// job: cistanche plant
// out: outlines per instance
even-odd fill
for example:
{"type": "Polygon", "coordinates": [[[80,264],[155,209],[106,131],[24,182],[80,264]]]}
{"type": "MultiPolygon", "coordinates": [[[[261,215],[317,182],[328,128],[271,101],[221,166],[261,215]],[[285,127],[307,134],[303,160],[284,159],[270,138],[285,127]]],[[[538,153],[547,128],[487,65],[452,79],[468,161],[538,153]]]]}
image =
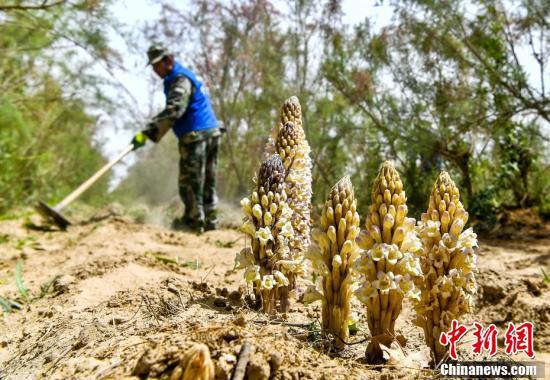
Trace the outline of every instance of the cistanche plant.
{"type": "Polygon", "coordinates": [[[356,209],[353,187],[350,178],[346,176],[339,181],[332,189],[328,198],[323,207],[319,228],[313,229],[312,236],[314,241],[306,257],[312,262],[313,269],[321,275],[321,293],[313,286],[309,287],[304,296],[305,303],[322,300],[322,324],[323,330],[334,336],[335,347],[342,349],[349,338],[349,326],[351,322],[351,300],[355,284],[352,267],[359,254],[359,248],[355,240],[360,230],[360,219],[356,209]]]}
{"type": "MultiPolygon", "coordinates": [[[[276,153],[281,157],[285,170],[284,180],[287,197],[287,202],[292,211],[291,221],[294,232],[293,237],[289,239],[289,257],[282,265],[282,270],[289,280],[289,286],[281,288],[280,292],[286,292],[295,288],[297,276],[303,274],[304,255],[307,251],[310,244],[310,237],[311,221],[310,216],[312,189],[310,149],[302,125],[302,118],[301,107],[297,97],[293,96],[284,102],[280,112],[280,119],[274,128],[267,144],[265,152],[266,157],[276,153]]],[[[283,305],[283,311],[287,311],[289,304],[283,305]]]]}
{"type": "Polygon", "coordinates": [[[422,240],[424,254],[421,258],[421,266],[425,277],[421,286],[421,297],[415,305],[417,315],[416,324],[423,328],[426,342],[433,354],[433,358],[437,364],[446,357],[447,348],[440,343],[441,333],[449,330],[453,319],[457,320],[465,314],[473,311],[474,301],[474,296],[477,290],[475,275],[477,271],[477,256],[474,251],[477,246],[477,237],[472,228],[464,229],[468,219],[468,214],[461,202],[459,190],[446,171],[442,171],[432,189],[427,212],[423,214],[417,228],[422,240]]]}
{"type": "Polygon", "coordinates": [[[361,276],[356,294],[359,300],[367,306],[367,321],[372,338],[367,348],[366,356],[369,362],[379,362],[384,359],[380,344],[390,346],[395,336],[395,322],[401,311],[404,297],[420,298],[420,291],[417,285],[421,280],[422,274],[418,256],[421,252],[422,245],[415,230],[415,220],[407,217],[408,211],[406,203],[407,198],[399,175],[391,162],[386,161],[382,165],[373,185],[371,196],[371,204],[366,218],[365,229],[359,235],[357,242],[362,251],[361,255],[356,262],[357,271],[361,276]]]}
{"type": "Polygon", "coordinates": [[[292,211],[288,205],[284,182],[285,172],[282,160],[278,154],[273,154],[261,164],[256,181],[256,188],[249,197],[241,199],[241,204],[245,215],[244,222],[240,230],[250,237],[251,246],[243,248],[236,256],[236,267],[245,269],[244,276],[247,282],[252,284],[257,301],[265,313],[275,314],[277,299],[284,308],[288,303],[288,292],[280,292],[279,288],[289,286],[289,280],[281,270],[282,265],[289,260],[289,241],[294,235],[291,221],[292,211]]]}

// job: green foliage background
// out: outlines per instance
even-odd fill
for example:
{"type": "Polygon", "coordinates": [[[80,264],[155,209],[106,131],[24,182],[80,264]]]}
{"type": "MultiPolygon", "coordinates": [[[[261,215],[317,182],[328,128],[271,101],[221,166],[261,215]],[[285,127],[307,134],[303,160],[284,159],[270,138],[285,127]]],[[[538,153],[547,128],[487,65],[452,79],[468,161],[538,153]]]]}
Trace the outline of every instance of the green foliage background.
{"type": "MultiPolygon", "coordinates": [[[[9,215],[10,210],[31,206],[39,199],[55,204],[103,165],[105,161],[94,142],[98,122],[89,110],[94,107],[109,107],[112,103],[103,97],[101,89],[105,79],[93,75],[90,69],[93,63],[108,59],[110,54],[103,26],[111,22],[106,13],[107,2],[83,1],[60,3],[49,8],[47,1],[39,4],[18,1],[0,5],[0,214],[9,215]],[[27,8],[27,4],[38,8],[27,8]]],[[[97,204],[107,196],[108,178],[104,178],[82,197],[84,201],[97,204]]]]}
{"type": "MultiPolygon", "coordinates": [[[[492,228],[500,209],[530,207],[550,216],[550,173],[549,160],[550,102],[545,84],[549,79],[550,42],[549,23],[550,5],[547,0],[486,0],[445,2],[417,0],[390,2],[395,15],[389,25],[376,29],[369,19],[355,26],[344,24],[340,1],[289,0],[281,3],[267,0],[189,0],[183,7],[170,0],[154,0],[160,7],[162,16],[126,36],[131,44],[144,51],[143,42],[162,41],[188,66],[197,72],[209,90],[216,114],[227,130],[222,142],[218,188],[222,199],[237,204],[237,200],[249,191],[266,142],[283,101],[294,94],[301,100],[306,133],[312,150],[314,203],[323,202],[332,185],[345,175],[351,175],[361,211],[367,210],[371,183],[383,159],[394,160],[403,178],[414,216],[426,209],[429,190],[440,168],[447,170],[458,183],[467,206],[483,228],[492,228]],[[527,71],[525,57],[533,63],[527,71]]],[[[40,11],[0,11],[0,49],[8,53],[0,55],[0,212],[41,198],[58,199],[100,166],[103,159],[92,146],[96,122],[89,112],[90,105],[107,109],[116,106],[102,97],[103,79],[87,74],[88,63],[75,55],[74,49],[51,51],[67,42],[83,48],[95,60],[108,62],[117,55],[109,49],[105,29],[116,24],[107,13],[109,2],[83,1],[40,11]]],[[[175,139],[169,136],[157,146],[150,146],[137,154],[138,159],[113,196],[130,203],[162,204],[176,197],[178,153],[175,139]]],[[[94,202],[106,195],[106,182],[91,191],[89,200],[94,202]]]]}
{"type": "MultiPolygon", "coordinates": [[[[322,202],[333,184],[345,174],[351,175],[361,210],[366,210],[369,202],[370,184],[383,160],[394,160],[405,182],[410,205],[416,217],[426,208],[429,191],[440,169],[448,170],[461,188],[463,200],[480,223],[479,227],[491,228],[496,221],[496,213],[503,208],[534,207],[547,216],[550,209],[549,151],[550,103],[543,82],[548,79],[549,33],[547,1],[452,1],[393,1],[394,19],[387,27],[374,28],[369,19],[353,27],[343,24],[340,1],[288,1],[285,8],[268,1],[214,1],[194,0],[182,12],[170,2],[159,0],[163,10],[160,19],[145,27],[144,34],[149,40],[162,40],[202,77],[208,86],[218,116],[229,131],[223,141],[220,169],[220,192],[225,199],[235,201],[249,190],[271,128],[276,123],[280,105],[288,96],[297,95],[301,101],[307,137],[312,148],[314,203],[322,202]],[[540,67],[539,81],[528,81],[526,67],[518,54],[528,54],[540,67]]],[[[173,155],[174,149],[164,146],[150,149],[132,170],[122,189],[143,189],[136,183],[150,178],[159,183],[157,167],[165,167],[166,158],[173,155]]],[[[163,188],[172,188],[175,197],[175,177],[166,172],[170,179],[163,188]]],[[[144,197],[149,190],[138,190],[144,197]]]]}

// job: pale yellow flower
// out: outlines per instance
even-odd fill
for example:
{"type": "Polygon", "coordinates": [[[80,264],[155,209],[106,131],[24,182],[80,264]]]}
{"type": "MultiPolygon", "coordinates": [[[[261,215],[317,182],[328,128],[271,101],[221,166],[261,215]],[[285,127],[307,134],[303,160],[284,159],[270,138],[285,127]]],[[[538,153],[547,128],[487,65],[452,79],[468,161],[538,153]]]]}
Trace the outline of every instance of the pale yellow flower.
{"type": "Polygon", "coordinates": [[[467,254],[460,252],[455,253],[459,255],[464,255],[460,265],[457,267],[465,274],[473,273],[472,272],[477,266],[477,255],[476,255],[472,253],[467,253],[467,254]]]}
{"type": "Polygon", "coordinates": [[[373,260],[367,255],[362,255],[355,261],[354,266],[357,272],[363,273],[367,279],[372,281],[376,279],[376,266],[373,260]]]}
{"type": "Polygon", "coordinates": [[[471,294],[473,294],[477,292],[477,284],[474,277],[473,273],[470,273],[467,278],[466,280],[465,287],[464,287],[467,292],[471,294]]]}
{"type": "Polygon", "coordinates": [[[336,243],[337,241],[336,229],[335,228],[332,224],[327,230],[326,233],[327,236],[332,243],[336,243]]]}
{"type": "Polygon", "coordinates": [[[396,245],[392,244],[387,246],[387,262],[393,265],[395,265],[399,259],[400,260],[403,256],[403,254],[401,253],[396,245]]]}
{"type": "Polygon", "coordinates": [[[442,248],[439,246],[434,246],[429,255],[429,257],[435,267],[440,268],[441,268],[446,264],[449,262],[449,256],[448,252],[446,248],[442,248]]]}
{"type": "MultiPolygon", "coordinates": [[[[292,166],[294,170],[298,172],[303,170],[306,166],[307,164],[305,160],[303,159],[295,159],[293,162],[292,166]]],[[[303,176],[299,176],[299,178],[301,181],[302,182],[306,180],[301,177],[303,176]]]]}
{"type": "Polygon", "coordinates": [[[378,292],[376,288],[374,288],[370,282],[366,281],[367,282],[364,282],[362,286],[358,288],[355,292],[355,294],[360,301],[364,303],[368,303],[369,299],[374,298],[378,296],[378,292]]]}
{"type": "Polygon", "coordinates": [[[405,271],[409,274],[414,276],[418,276],[422,275],[422,269],[421,271],[420,261],[418,257],[415,257],[409,254],[407,254],[407,256],[402,260],[405,260],[405,271]]]}
{"type": "Polygon", "coordinates": [[[458,312],[461,313],[471,312],[473,309],[474,304],[473,303],[473,299],[474,298],[469,295],[468,295],[461,289],[459,291],[457,307],[458,312]]]}
{"type": "Polygon", "coordinates": [[[252,237],[255,236],[256,230],[256,228],[254,224],[251,220],[247,219],[241,226],[239,229],[242,232],[252,237]]]}
{"type": "Polygon", "coordinates": [[[273,215],[275,215],[278,209],[278,207],[276,203],[271,203],[270,206],[270,213],[273,215]]]}
{"type": "Polygon", "coordinates": [[[405,217],[403,222],[402,226],[406,232],[409,232],[414,230],[416,225],[416,220],[413,218],[411,218],[405,217]]]}
{"type": "Polygon", "coordinates": [[[372,284],[373,287],[377,289],[381,292],[383,293],[387,293],[391,290],[396,289],[397,286],[395,281],[394,280],[394,275],[391,271],[386,273],[379,271],[377,276],[377,280],[375,280],[372,284]]]}
{"type": "Polygon", "coordinates": [[[302,260],[296,263],[293,268],[292,272],[301,277],[305,275],[306,271],[308,270],[308,266],[306,262],[302,258],[302,260]]]}
{"type": "Polygon", "coordinates": [[[266,212],[265,212],[263,216],[264,224],[264,225],[269,226],[271,226],[273,219],[272,214],[268,211],[266,212]]]}
{"type": "Polygon", "coordinates": [[[280,232],[282,236],[289,238],[291,238],[293,235],[294,237],[294,231],[292,225],[293,224],[289,221],[285,223],[280,232]]]}
{"type": "Polygon", "coordinates": [[[264,275],[261,282],[261,288],[269,290],[273,289],[273,288],[276,284],[276,282],[273,276],[274,275],[264,275]]]}
{"type": "Polygon", "coordinates": [[[339,254],[337,254],[333,256],[332,261],[332,266],[333,270],[339,269],[343,263],[342,258],[339,254]]]}
{"type": "Polygon", "coordinates": [[[280,266],[285,272],[300,273],[305,270],[305,265],[303,261],[303,260],[280,260],[275,263],[280,266]]]}
{"type": "Polygon", "coordinates": [[[402,252],[410,252],[414,254],[421,253],[419,252],[423,249],[421,240],[420,240],[414,232],[415,231],[411,231],[406,234],[400,248],[402,252]]]}
{"type": "Polygon", "coordinates": [[[453,269],[450,269],[448,274],[452,281],[454,285],[455,286],[459,288],[463,287],[465,283],[464,276],[459,269],[455,268],[451,268],[453,269]]]}
{"type": "Polygon", "coordinates": [[[376,262],[382,259],[387,257],[388,253],[388,251],[387,244],[375,244],[374,247],[367,252],[371,259],[376,262]]]}
{"type": "Polygon", "coordinates": [[[286,202],[283,202],[279,203],[279,208],[281,211],[281,218],[285,220],[290,220],[293,214],[293,212],[286,202]]]}
{"type": "Polygon", "coordinates": [[[425,222],[420,222],[421,232],[422,236],[425,237],[432,238],[439,237],[440,235],[440,221],[435,221],[429,220],[425,222]]]}
{"type": "Polygon", "coordinates": [[[411,299],[413,299],[419,301],[420,301],[421,294],[421,290],[416,287],[415,287],[408,292],[406,296],[411,299]]]}
{"type": "Polygon", "coordinates": [[[261,245],[264,246],[269,242],[267,241],[271,241],[273,240],[273,236],[269,227],[263,227],[265,228],[261,228],[256,231],[255,237],[259,240],[261,245]]]}
{"type": "Polygon", "coordinates": [[[477,237],[478,236],[474,233],[472,228],[468,228],[468,229],[464,231],[459,235],[457,247],[461,248],[463,253],[468,253],[472,252],[473,254],[473,248],[478,247],[477,237]]]}
{"type": "Polygon", "coordinates": [[[268,198],[266,194],[263,194],[261,200],[261,205],[265,208],[267,208],[269,204],[269,202],[268,198]]]}
{"type": "Polygon", "coordinates": [[[438,246],[440,250],[445,250],[450,252],[453,251],[456,244],[456,239],[451,235],[447,233],[445,233],[441,238],[441,239],[438,246]]]}
{"type": "Polygon", "coordinates": [[[248,267],[247,267],[244,273],[244,277],[247,282],[249,283],[253,282],[261,280],[260,279],[260,272],[259,274],[260,267],[257,265],[253,265],[248,267]]]}
{"type": "Polygon", "coordinates": [[[290,250],[289,246],[286,241],[286,240],[282,235],[278,234],[276,238],[275,246],[274,248],[274,252],[279,258],[284,259],[288,259],[290,254],[290,250]]]}
{"type": "Polygon", "coordinates": [[[289,281],[287,277],[281,272],[277,270],[274,270],[273,273],[277,286],[287,286],[289,285],[289,281]]]}
{"type": "Polygon", "coordinates": [[[252,214],[252,203],[249,198],[244,197],[240,202],[241,205],[244,213],[249,216],[253,215],[252,214]]]}
{"type": "Polygon", "coordinates": [[[444,275],[442,276],[441,276],[437,279],[436,284],[439,288],[439,291],[442,298],[447,298],[451,296],[453,291],[453,284],[452,280],[448,277],[444,275]]]}
{"type": "Polygon", "coordinates": [[[260,204],[255,204],[252,208],[252,213],[257,220],[261,220],[262,218],[262,209],[260,204]]]}

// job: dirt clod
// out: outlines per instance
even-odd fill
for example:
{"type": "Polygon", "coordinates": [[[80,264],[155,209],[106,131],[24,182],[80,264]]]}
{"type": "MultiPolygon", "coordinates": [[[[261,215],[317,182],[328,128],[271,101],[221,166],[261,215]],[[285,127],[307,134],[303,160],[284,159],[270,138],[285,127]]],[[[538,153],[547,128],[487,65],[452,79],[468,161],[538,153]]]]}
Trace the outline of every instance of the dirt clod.
{"type": "Polygon", "coordinates": [[[240,335],[234,330],[232,330],[226,333],[222,336],[223,340],[229,343],[240,338],[240,335]]]}
{"type": "Polygon", "coordinates": [[[269,379],[270,373],[270,367],[263,357],[260,353],[257,353],[252,355],[248,364],[246,372],[247,378],[249,380],[265,380],[269,379]]]}
{"type": "Polygon", "coordinates": [[[155,363],[155,359],[151,350],[146,350],[140,357],[137,362],[132,372],[132,375],[139,376],[145,376],[149,374],[151,368],[155,363]]]}
{"type": "Polygon", "coordinates": [[[239,313],[235,318],[233,321],[234,324],[241,327],[246,327],[246,320],[245,316],[241,313],[239,313]]]}
{"type": "Polygon", "coordinates": [[[217,307],[226,307],[227,305],[227,301],[223,298],[217,297],[219,298],[215,298],[213,304],[217,307]]]}
{"type": "Polygon", "coordinates": [[[93,344],[93,342],[97,340],[100,333],[94,323],[93,324],[83,327],[80,332],[77,340],[72,349],[79,349],[88,345],[93,344]]]}
{"type": "Polygon", "coordinates": [[[50,318],[53,316],[54,312],[51,308],[46,308],[48,309],[41,309],[37,311],[37,313],[38,315],[43,317],[50,318]]]}
{"type": "Polygon", "coordinates": [[[233,371],[234,366],[236,362],[236,356],[229,354],[223,354],[215,363],[216,380],[229,380],[233,371]]]}
{"type": "Polygon", "coordinates": [[[539,296],[542,294],[541,287],[541,285],[530,279],[526,279],[525,278],[524,283],[527,287],[528,291],[532,293],[533,295],[538,297],[539,296]]]}
{"type": "Polygon", "coordinates": [[[75,278],[73,276],[69,275],[61,275],[63,276],[56,277],[52,285],[53,286],[53,290],[55,295],[59,295],[65,293],[69,291],[69,287],[75,282],[75,278]]]}
{"type": "Polygon", "coordinates": [[[225,286],[222,290],[222,288],[216,288],[216,295],[223,297],[227,297],[229,293],[228,289],[225,286]]]}
{"type": "Polygon", "coordinates": [[[213,292],[212,291],[208,283],[204,282],[196,283],[198,282],[192,282],[192,288],[195,290],[201,291],[201,292],[209,294],[213,292]]]}
{"type": "Polygon", "coordinates": [[[278,352],[273,352],[270,354],[269,365],[272,373],[276,372],[281,366],[283,359],[282,355],[278,352]]]}
{"type": "Polygon", "coordinates": [[[492,284],[484,284],[482,285],[483,293],[483,299],[490,304],[495,304],[499,302],[505,295],[504,290],[500,285],[492,284]]]}
{"type": "Polygon", "coordinates": [[[230,301],[236,303],[241,301],[242,293],[238,291],[232,291],[227,297],[230,301]]]}

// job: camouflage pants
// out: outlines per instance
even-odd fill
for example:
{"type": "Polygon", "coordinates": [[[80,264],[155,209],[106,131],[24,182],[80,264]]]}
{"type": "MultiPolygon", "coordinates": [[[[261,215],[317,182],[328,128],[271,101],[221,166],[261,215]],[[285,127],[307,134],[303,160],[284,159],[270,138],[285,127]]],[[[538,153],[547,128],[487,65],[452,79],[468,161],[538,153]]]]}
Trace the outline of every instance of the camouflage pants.
{"type": "Polygon", "coordinates": [[[185,206],[183,221],[195,227],[207,227],[216,228],[218,223],[216,209],[217,205],[216,182],[216,174],[220,133],[218,129],[189,133],[179,140],[180,161],[179,166],[179,194],[185,206]]]}

